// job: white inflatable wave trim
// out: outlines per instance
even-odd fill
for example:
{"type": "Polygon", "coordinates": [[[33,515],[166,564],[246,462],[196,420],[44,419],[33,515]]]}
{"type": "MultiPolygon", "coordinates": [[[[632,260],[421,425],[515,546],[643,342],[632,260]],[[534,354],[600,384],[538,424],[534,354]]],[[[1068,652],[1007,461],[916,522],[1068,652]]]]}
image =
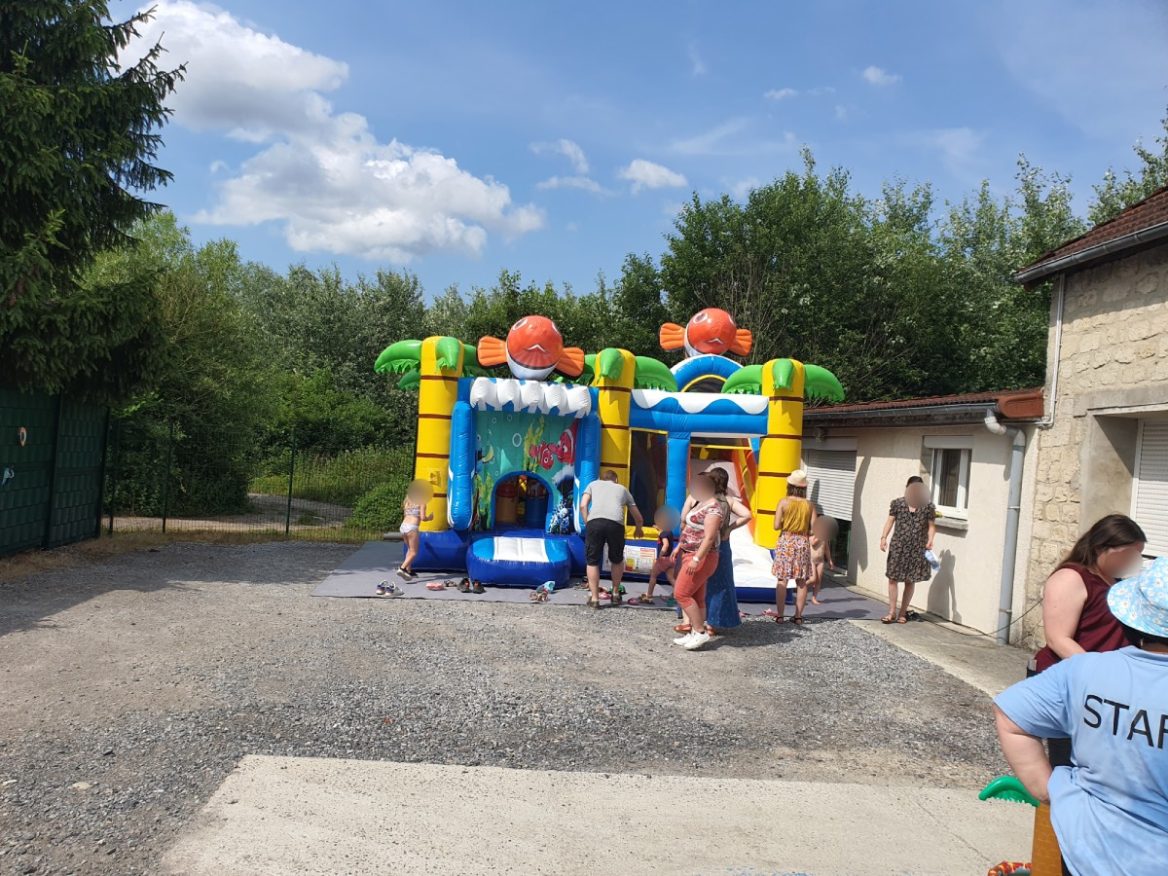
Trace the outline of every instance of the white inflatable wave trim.
{"type": "Polygon", "coordinates": [[[490,378],[480,377],[474,379],[470,387],[469,402],[474,409],[502,411],[509,404],[512,410],[582,418],[591,413],[591,393],[587,387],[507,378],[490,378]]]}

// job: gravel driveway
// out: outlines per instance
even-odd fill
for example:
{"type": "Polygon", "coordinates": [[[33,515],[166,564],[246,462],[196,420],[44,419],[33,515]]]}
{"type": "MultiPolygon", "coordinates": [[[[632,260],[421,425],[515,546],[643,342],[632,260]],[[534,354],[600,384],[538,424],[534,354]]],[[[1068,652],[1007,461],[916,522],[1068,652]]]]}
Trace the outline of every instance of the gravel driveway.
{"type": "Polygon", "coordinates": [[[1004,768],[997,753],[987,698],[941,671],[844,621],[812,623],[802,630],[753,620],[706,652],[688,653],[669,645],[668,614],[506,604],[309,598],[311,587],[353,551],[353,546],[278,543],[240,546],[174,544],[0,586],[0,873],[150,874],[161,852],[244,753],[335,757],[589,771],[715,775],[977,788],[1004,768]]]}

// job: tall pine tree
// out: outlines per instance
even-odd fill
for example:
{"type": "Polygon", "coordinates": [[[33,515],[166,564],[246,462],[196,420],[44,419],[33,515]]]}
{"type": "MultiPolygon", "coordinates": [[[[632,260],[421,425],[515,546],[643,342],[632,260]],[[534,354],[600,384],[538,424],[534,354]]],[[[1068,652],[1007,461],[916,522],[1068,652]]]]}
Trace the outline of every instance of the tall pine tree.
{"type": "Polygon", "coordinates": [[[122,68],[118,56],[129,48],[151,12],[141,12],[118,24],[110,21],[108,3],[101,0],[0,0],[0,323],[0,382],[21,388],[115,396],[127,390],[148,367],[153,344],[154,304],[149,275],[106,287],[83,283],[82,274],[100,251],[128,244],[127,231],[157,208],[142,196],[168,181],[171,175],[153,163],[161,143],[159,131],[169,115],[164,102],[182,76],[182,69],[162,70],[158,64],[162,49],[152,45],[136,63],[122,68]]]}

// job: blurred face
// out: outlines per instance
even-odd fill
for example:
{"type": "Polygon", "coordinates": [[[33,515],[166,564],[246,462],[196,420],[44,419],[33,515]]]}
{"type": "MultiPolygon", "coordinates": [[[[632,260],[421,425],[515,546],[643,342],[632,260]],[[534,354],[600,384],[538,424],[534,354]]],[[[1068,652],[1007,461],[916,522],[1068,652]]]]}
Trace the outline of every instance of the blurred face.
{"type": "Polygon", "coordinates": [[[690,493],[698,500],[706,500],[714,496],[714,486],[708,478],[700,476],[693,479],[690,485],[690,493]]]}
{"type": "Polygon", "coordinates": [[[1105,549],[1098,557],[1097,564],[1099,571],[1112,578],[1118,579],[1132,575],[1139,570],[1143,562],[1144,543],[1140,542],[1124,546],[1105,549]]]}
{"type": "Polygon", "coordinates": [[[919,483],[915,483],[908,486],[906,489],[905,497],[909,504],[918,507],[928,502],[928,494],[923,484],[919,483]]]}

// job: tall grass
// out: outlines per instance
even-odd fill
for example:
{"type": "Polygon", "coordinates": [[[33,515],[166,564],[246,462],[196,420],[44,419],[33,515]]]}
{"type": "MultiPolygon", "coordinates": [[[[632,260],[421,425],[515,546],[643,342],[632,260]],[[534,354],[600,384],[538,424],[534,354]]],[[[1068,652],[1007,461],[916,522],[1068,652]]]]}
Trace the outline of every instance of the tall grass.
{"type": "MultiPolygon", "coordinates": [[[[372,447],[343,452],[333,456],[300,454],[296,455],[292,484],[292,493],[294,498],[328,503],[352,508],[360,498],[376,486],[390,482],[407,483],[413,468],[413,448],[403,447],[388,449],[372,447]]],[[[251,481],[250,492],[283,495],[288,491],[288,475],[276,473],[257,477],[251,481]]]]}

